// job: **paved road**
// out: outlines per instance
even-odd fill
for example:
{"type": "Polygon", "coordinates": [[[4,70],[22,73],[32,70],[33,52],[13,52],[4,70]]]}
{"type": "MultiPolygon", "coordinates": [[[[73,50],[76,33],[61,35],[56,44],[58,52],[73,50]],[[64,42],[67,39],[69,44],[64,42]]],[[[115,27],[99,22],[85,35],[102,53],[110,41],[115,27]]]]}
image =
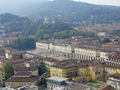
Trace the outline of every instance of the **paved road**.
{"type": "Polygon", "coordinates": [[[48,53],[43,53],[38,50],[34,50],[30,51],[26,51],[29,53],[36,54],[34,55],[39,55],[45,57],[50,57],[56,59],[58,59],[60,61],[65,60],[69,59],[68,58],[60,56],[54,55],[52,55],[48,53]]]}

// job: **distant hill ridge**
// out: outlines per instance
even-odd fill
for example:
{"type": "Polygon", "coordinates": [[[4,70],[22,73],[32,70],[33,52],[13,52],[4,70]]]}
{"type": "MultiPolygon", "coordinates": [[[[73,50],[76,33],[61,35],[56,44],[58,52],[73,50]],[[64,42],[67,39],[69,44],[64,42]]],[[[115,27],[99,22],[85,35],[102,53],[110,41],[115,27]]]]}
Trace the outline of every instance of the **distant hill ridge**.
{"type": "Polygon", "coordinates": [[[76,2],[72,0],[56,0],[52,1],[47,1],[35,4],[30,6],[24,7],[18,10],[14,13],[22,16],[27,16],[31,18],[35,18],[42,19],[46,16],[47,16],[51,19],[53,20],[57,19],[61,21],[73,23],[74,22],[89,21],[91,20],[95,22],[96,23],[105,23],[120,22],[120,7],[116,6],[112,6],[98,5],[91,4],[80,2],[76,2]]]}

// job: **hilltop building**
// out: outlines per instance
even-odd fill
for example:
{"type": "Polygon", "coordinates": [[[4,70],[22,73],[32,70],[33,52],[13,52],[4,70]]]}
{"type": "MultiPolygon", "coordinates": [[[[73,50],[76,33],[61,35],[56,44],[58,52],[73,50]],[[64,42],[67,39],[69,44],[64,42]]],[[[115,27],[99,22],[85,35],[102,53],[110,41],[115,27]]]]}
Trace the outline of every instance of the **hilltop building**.
{"type": "Polygon", "coordinates": [[[50,20],[49,17],[46,16],[44,19],[43,23],[46,24],[50,25],[49,24],[51,25],[52,24],[60,23],[60,21],[50,20]]]}
{"type": "Polygon", "coordinates": [[[49,24],[50,22],[49,17],[46,16],[44,19],[43,23],[45,24],[49,24]]]}

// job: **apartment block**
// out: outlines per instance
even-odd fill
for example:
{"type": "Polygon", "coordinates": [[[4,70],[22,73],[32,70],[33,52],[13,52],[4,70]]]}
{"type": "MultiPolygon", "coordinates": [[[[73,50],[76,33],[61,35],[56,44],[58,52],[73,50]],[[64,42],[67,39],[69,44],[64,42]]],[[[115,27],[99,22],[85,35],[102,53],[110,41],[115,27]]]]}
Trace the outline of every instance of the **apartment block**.
{"type": "Polygon", "coordinates": [[[57,59],[49,58],[45,57],[47,58],[42,58],[38,60],[40,60],[40,64],[43,65],[44,69],[49,72],[50,71],[50,67],[54,65],[57,65],[55,64],[59,61],[57,59]]]}
{"type": "Polygon", "coordinates": [[[120,89],[120,74],[116,73],[118,74],[113,74],[109,75],[107,79],[106,80],[107,84],[112,86],[113,87],[118,90],[120,89]]]}
{"type": "Polygon", "coordinates": [[[56,76],[68,78],[72,80],[77,80],[81,79],[83,81],[105,81],[105,80],[109,74],[112,74],[110,73],[114,74],[119,72],[120,74],[120,70],[119,67],[114,67],[110,65],[108,65],[104,63],[96,61],[82,60],[77,60],[73,59],[75,60],[70,59],[72,60],[61,61],[51,67],[50,68],[50,76],[53,77],[51,76],[56,76]]]}
{"type": "Polygon", "coordinates": [[[23,77],[19,76],[21,77],[17,76],[18,77],[14,76],[11,77],[5,81],[5,85],[6,87],[10,86],[11,87],[19,87],[27,85],[36,85],[37,83],[40,79],[40,77],[38,76],[34,76],[32,75],[27,77],[25,76],[26,77],[21,76],[23,77]]]}
{"type": "Polygon", "coordinates": [[[5,79],[5,70],[2,68],[0,68],[0,85],[4,85],[5,79]]]}
{"type": "Polygon", "coordinates": [[[18,67],[20,68],[15,68],[14,70],[14,74],[21,72],[26,73],[24,72],[28,72],[29,74],[29,72],[33,75],[38,75],[38,68],[36,67],[18,67]]]}

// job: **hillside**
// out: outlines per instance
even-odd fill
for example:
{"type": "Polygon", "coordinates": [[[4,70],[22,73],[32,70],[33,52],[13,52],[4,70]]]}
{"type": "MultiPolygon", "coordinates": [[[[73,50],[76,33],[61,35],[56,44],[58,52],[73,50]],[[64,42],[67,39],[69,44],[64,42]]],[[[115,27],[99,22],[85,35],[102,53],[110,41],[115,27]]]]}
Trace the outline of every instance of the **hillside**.
{"type": "Polygon", "coordinates": [[[57,19],[61,21],[73,23],[74,22],[89,21],[91,20],[97,23],[105,23],[120,22],[120,7],[114,6],[109,6],[97,5],[91,4],[80,2],[71,1],[67,0],[56,0],[54,1],[46,1],[41,3],[35,4],[29,7],[25,7],[21,9],[18,10],[17,14],[24,16],[29,16],[27,17],[42,19],[46,16],[50,17],[52,19],[57,19]]]}
{"type": "Polygon", "coordinates": [[[6,14],[0,14],[0,22],[5,28],[7,33],[14,32],[18,32],[23,31],[25,27],[27,27],[31,24],[31,20],[25,17],[19,17],[19,16],[8,13],[4,13],[6,14]]]}
{"type": "MultiPolygon", "coordinates": [[[[16,39],[12,40],[11,39],[9,43],[5,42],[4,43],[3,45],[9,47],[11,47],[15,49],[34,49],[35,47],[35,41],[39,40],[52,39],[52,38],[59,39],[68,38],[72,36],[78,36],[89,37],[93,37],[94,35],[94,33],[89,31],[78,31],[73,29],[72,27],[65,23],[63,23],[59,21],[57,21],[53,23],[51,22],[47,23],[43,23],[43,21],[39,20],[37,21],[31,20],[25,17],[19,17],[19,16],[8,13],[4,13],[6,14],[0,14],[0,22],[1,30],[4,30],[6,34],[5,38],[4,36],[2,37],[3,39],[6,38],[19,37],[16,39]]],[[[1,37],[2,35],[2,33],[0,33],[1,37]]]]}

